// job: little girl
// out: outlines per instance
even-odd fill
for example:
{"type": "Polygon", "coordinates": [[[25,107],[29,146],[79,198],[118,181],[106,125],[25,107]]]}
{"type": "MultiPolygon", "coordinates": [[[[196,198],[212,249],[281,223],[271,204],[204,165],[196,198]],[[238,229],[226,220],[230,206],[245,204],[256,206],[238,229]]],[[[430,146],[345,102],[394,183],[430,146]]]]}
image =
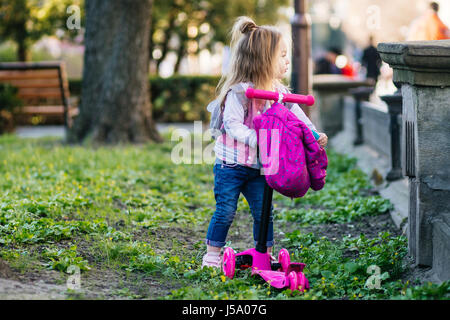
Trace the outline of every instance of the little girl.
{"type": "MultiPolygon", "coordinates": [[[[214,187],[214,193],[216,201],[216,210],[210,222],[206,238],[207,252],[203,258],[202,266],[215,267],[220,268],[222,262],[221,249],[225,244],[228,231],[232,223],[235,214],[240,193],[244,195],[249,205],[253,219],[253,235],[256,246],[258,237],[265,182],[265,177],[261,173],[261,164],[256,155],[257,139],[256,132],[253,128],[253,118],[258,113],[263,112],[270,106],[272,102],[255,99],[249,100],[245,97],[245,90],[250,86],[257,89],[277,91],[284,93],[288,92],[287,88],[282,85],[281,81],[288,68],[287,47],[280,31],[271,26],[258,26],[249,17],[239,17],[232,28],[231,55],[229,70],[221,79],[218,86],[218,98],[223,109],[223,121],[225,132],[217,138],[214,150],[216,155],[216,160],[213,170],[215,176],[214,187]]],[[[315,127],[297,104],[286,104],[288,108],[311,129],[316,131],[315,127]]],[[[274,244],[273,237],[273,222],[272,205],[267,242],[269,255],[274,244]]],[[[327,137],[324,133],[320,133],[319,144],[323,146],[327,145],[327,137]]]]}

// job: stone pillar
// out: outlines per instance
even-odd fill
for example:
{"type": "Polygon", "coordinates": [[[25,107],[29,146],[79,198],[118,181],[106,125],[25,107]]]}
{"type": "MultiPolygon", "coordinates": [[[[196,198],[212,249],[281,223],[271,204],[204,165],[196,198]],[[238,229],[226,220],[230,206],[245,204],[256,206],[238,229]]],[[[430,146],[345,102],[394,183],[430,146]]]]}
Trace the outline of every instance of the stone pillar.
{"type": "Polygon", "coordinates": [[[408,238],[409,252],[414,258],[417,265],[432,266],[435,273],[441,280],[450,279],[450,39],[439,41],[422,41],[391,43],[379,43],[378,50],[382,59],[394,69],[394,83],[401,87],[403,100],[402,111],[402,141],[403,147],[402,165],[403,173],[409,177],[410,189],[408,238]]]}
{"type": "Polygon", "coordinates": [[[355,101],[355,119],[356,137],[353,143],[356,146],[361,144],[364,142],[363,135],[363,129],[361,105],[361,101],[368,101],[371,94],[373,93],[374,87],[359,87],[348,90],[351,95],[352,94],[355,101]]]}
{"type": "Polygon", "coordinates": [[[385,95],[380,97],[387,104],[390,117],[390,121],[391,149],[391,169],[386,176],[386,180],[391,181],[397,180],[403,177],[401,165],[401,131],[400,133],[401,125],[402,103],[402,96],[400,88],[394,94],[390,95],[385,95]]]}

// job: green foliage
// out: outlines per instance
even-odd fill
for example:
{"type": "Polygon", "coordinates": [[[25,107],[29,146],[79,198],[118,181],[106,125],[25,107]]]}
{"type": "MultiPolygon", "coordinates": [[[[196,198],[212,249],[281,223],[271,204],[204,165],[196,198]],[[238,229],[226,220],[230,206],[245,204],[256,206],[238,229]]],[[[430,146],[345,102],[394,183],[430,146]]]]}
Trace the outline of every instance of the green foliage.
{"type": "Polygon", "coordinates": [[[18,46],[17,60],[29,59],[29,49],[33,43],[41,38],[45,35],[51,35],[57,30],[64,32],[62,38],[73,38],[78,35],[78,30],[67,30],[66,23],[68,17],[67,8],[71,5],[77,5],[80,9],[81,25],[84,25],[84,0],[0,0],[0,18],[2,22],[0,25],[0,40],[13,40],[18,46]]]}
{"type": "Polygon", "coordinates": [[[268,285],[260,281],[260,279],[251,276],[250,270],[242,271],[238,276],[233,279],[227,278],[215,269],[211,268],[207,268],[194,271],[188,271],[183,276],[189,280],[190,285],[176,290],[172,291],[171,295],[166,297],[166,299],[182,299],[203,300],[207,299],[222,300],[249,300],[266,299],[273,291],[268,285]]]}
{"type": "MultiPolygon", "coordinates": [[[[0,61],[5,62],[17,62],[18,58],[17,54],[18,46],[14,42],[10,41],[6,41],[0,45],[0,61]]],[[[39,62],[40,61],[47,61],[54,60],[54,56],[45,48],[31,47],[29,52],[31,57],[31,61],[39,62]]],[[[67,61],[69,66],[71,61],[67,61]]]]}
{"type": "Polygon", "coordinates": [[[399,276],[403,270],[402,261],[407,253],[407,240],[405,236],[396,237],[392,237],[388,232],[380,233],[378,238],[372,239],[368,239],[362,235],[359,238],[353,239],[344,238],[345,246],[355,253],[357,253],[359,261],[364,261],[367,266],[372,265],[376,265],[384,271],[389,271],[390,277],[395,278],[399,276]]]}
{"type": "Polygon", "coordinates": [[[327,174],[325,187],[321,190],[316,192],[309,191],[304,197],[295,199],[293,203],[288,199],[275,193],[276,199],[287,205],[309,205],[319,207],[332,209],[346,205],[352,200],[357,197],[366,196],[372,187],[369,178],[360,170],[356,166],[356,159],[347,157],[339,154],[335,152],[331,149],[327,149],[328,163],[327,174]]]}
{"type": "MultiPolygon", "coordinates": [[[[215,206],[211,165],[175,165],[169,157],[174,142],[136,146],[97,147],[67,146],[54,139],[21,140],[13,136],[0,136],[0,191],[3,195],[0,199],[0,257],[16,268],[29,272],[43,267],[65,273],[69,266],[77,266],[86,274],[93,270],[147,276],[163,281],[166,287],[174,287],[169,294],[159,297],[166,299],[449,299],[449,284],[414,286],[402,279],[405,270],[404,259],[407,253],[406,237],[381,233],[373,239],[363,234],[355,238],[346,237],[333,241],[300,231],[287,232],[279,245],[289,250],[292,260],[306,263],[305,274],[310,281],[311,289],[305,293],[274,289],[260,278],[251,276],[250,270],[238,271],[234,279],[228,279],[220,271],[210,268],[201,269],[201,259],[206,250],[202,238],[215,206]],[[373,275],[381,286],[372,288],[369,280],[373,275]],[[369,271],[375,265],[377,272],[369,271]]],[[[367,178],[355,166],[355,161],[329,151],[330,162],[328,188],[312,194],[300,205],[321,206],[307,211],[293,208],[276,214],[293,225],[353,221],[365,215],[379,214],[389,209],[390,205],[377,196],[368,195],[371,187],[367,178]],[[326,201],[321,201],[314,194],[321,194],[326,201]]],[[[125,287],[116,292],[117,296],[142,298],[125,287]]],[[[248,204],[240,201],[239,210],[249,210],[248,204]]],[[[274,201],[282,205],[290,202],[277,197],[274,201]]]]}
{"type": "Polygon", "coordinates": [[[9,84],[5,83],[0,83],[0,111],[4,110],[8,111],[12,112],[15,107],[19,107],[24,104],[23,103],[21,99],[17,97],[18,90],[17,88],[9,84]]]}
{"type": "Polygon", "coordinates": [[[379,196],[373,196],[371,197],[359,197],[353,200],[348,200],[348,204],[342,204],[334,208],[323,210],[300,208],[292,209],[282,208],[276,218],[288,222],[297,222],[303,225],[327,223],[342,223],[355,221],[364,216],[376,215],[385,213],[393,207],[390,201],[379,196]]]}
{"type": "Polygon", "coordinates": [[[400,295],[395,297],[395,299],[408,300],[432,300],[441,299],[450,300],[450,281],[448,280],[440,284],[436,284],[429,282],[421,286],[409,287],[405,286],[402,291],[400,295]]]}
{"type": "Polygon", "coordinates": [[[17,95],[18,89],[14,87],[9,84],[0,83],[0,134],[7,132],[11,132],[14,127],[14,121],[13,112],[16,107],[20,107],[23,103],[21,99],[19,99],[17,95]]]}
{"type": "Polygon", "coordinates": [[[165,122],[178,122],[198,120],[209,121],[209,113],[206,109],[207,104],[215,98],[215,88],[218,82],[219,78],[215,76],[174,76],[169,78],[154,77],[150,77],[151,96],[153,108],[153,115],[155,120],[165,122]]]}
{"type": "Polygon", "coordinates": [[[57,271],[66,272],[69,266],[76,266],[80,268],[80,271],[87,271],[91,269],[88,264],[88,261],[77,255],[77,246],[75,245],[67,249],[51,248],[45,248],[42,254],[43,259],[48,261],[42,264],[49,269],[59,270],[57,271]]]}
{"type": "MultiPolygon", "coordinates": [[[[186,54],[196,54],[205,49],[212,50],[215,44],[219,42],[224,44],[228,44],[230,40],[228,35],[232,25],[237,17],[244,15],[248,15],[255,19],[257,24],[275,24],[280,18],[289,19],[280,15],[278,8],[289,5],[289,1],[285,0],[268,1],[214,0],[203,1],[201,0],[190,1],[182,0],[169,0],[167,1],[158,1],[154,2],[152,16],[152,47],[150,53],[159,50],[160,56],[156,57],[158,64],[165,59],[169,52],[175,53],[179,62],[186,54]],[[170,38],[175,38],[179,39],[178,45],[168,45],[170,38]],[[196,28],[199,30],[194,33],[188,33],[188,28],[196,28]],[[209,26],[205,29],[200,26],[209,26]]],[[[179,71],[175,69],[175,74],[179,71]]]]}
{"type": "Polygon", "coordinates": [[[132,242],[132,231],[174,225],[194,225],[204,221],[212,214],[214,202],[210,194],[211,175],[208,167],[173,164],[170,158],[171,141],[161,145],[151,144],[143,147],[125,146],[114,148],[103,147],[98,149],[64,146],[54,139],[22,140],[11,136],[0,136],[0,191],[3,195],[0,201],[0,255],[12,261],[20,259],[23,255],[14,253],[18,248],[26,250],[38,247],[52,247],[39,256],[49,268],[63,271],[71,264],[77,265],[83,270],[86,258],[75,249],[62,245],[68,241],[75,243],[89,239],[94,244],[104,244],[96,252],[96,256],[101,256],[127,270],[149,272],[152,268],[167,272],[166,264],[173,265],[171,257],[153,256],[150,248],[144,241],[132,242]],[[108,252],[105,257],[101,252],[108,252]]]}
{"type": "Polygon", "coordinates": [[[238,271],[233,279],[226,278],[223,274],[212,268],[186,270],[182,276],[188,280],[189,285],[173,291],[166,299],[293,299],[304,299],[308,300],[327,299],[443,299],[449,298],[449,282],[438,285],[426,284],[422,286],[411,286],[408,280],[405,284],[399,277],[404,267],[401,262],[407,251],[407,239],[402,236],[398,237],[392,236],[388,233],[380,233],[375,239],[368,239],[363,235],[353,239],[343,239],[342,241],[332,242],[324,238],[319,238],[311,233],[306,234],[297,231],[287,234],[282,244],[291,252],[291,261],[300,261],[307,264],[304,272],[308,279],[311,287],[307,292],[303,293],[287,290],[279,290],[272,288],[259,277],[252,277],[250,270],[238,271]],[[377,276],[379,286],[371,287],[368,279],[372,276],[377,276]],[[353,252],[352,257],[348,255],[349,251],[353,252]],[[373,272],[370,268],[378,272],[373,272]]]}
{"type": "Polygon", "coordinates": [[[338,299],[342,298],[355,299],[385,299],[400,292],[401,282],[398,278],[403,267],[401,261],[407,252],[407,240],[404,236],[396,237],[392,236],[388,233],[380,233],[375,239],[367,239],[363,234],[356,238],[351,239],[345,238],[341,241],[332,242],[324,237],[318,238],[311,233],[306,234],[297,231],[287,234],[284,244],[290,249],[292,260],[306,263],[305,271],[312,289],[303,297],[309,299],[338,299]],[[367,284],[367,280],[373,273],[368,272],[371,265],[378,269],[379,283],[379,288],[371,288],[367,284]]]}
{"type": "Polygon", "coordinates": [[[15,43],[11,41],[5,41],[0,44],[0,61],[5,62],[10,62],[17,61],[17,49],[15,43]]]}
{"type": "MultiPolygon", "coordinates": [[[[176,55],[178,62],[188,54],[197,54],[204,49],[213,50],[216,43],[229,43],[228,33],[235,19],[243,14],[251,16],[259,24],[276,24],[280,19],[289,20],[286,16],[279,13],[279,8],[290,5],[288,0],[265,1],[213,0],[203,1],[170,0],[166,1],[153,1],[150,51],[152,56],[156,49],[161,53],[156,58],[158,66],[166,57],[169,52],[176,55]],[[188,32],[188,28],[197,28],[198,31],[194,34],[188,32]],[[180,40],[169,46],[169,40],[175,38],[180,40]]],[[[18,50],[23,49],[26,55],[22,57],[19,51],[15,59],[29,58],[29,49],[34,42],[46,35],[54,35],[56,30],[58,37],[65,39],[74,39],[85,27],[85,0],[0,0],[0,18],[2,22],[0,26],[0,40],[12,40],[18,44],[18,50]],[[81,30],[69,30],[66,26],[67,20],[72,13],[67,13],[67,8],[72,5],[80,7],[81,30]]]]}
{"type": "Polygon", "coordinates": [[[376,215],[385,213],[392,209],[392,205],[389,200],[383,198],[378,195],[369,195],[372,187],[368,178],[362,171],[356,168],[356,160],[351,158],[346,158],[330,149],[327,152],[329,163],[325,187],[321,190],[317,192],[309,191],[304,197],[295,199],[291,204],[289,200],[276,193],[275,198],[286,205],[277,212],[276,219],[283,221],[299,223],[303,225],[327,223],[343,223],[357,220],[364,216],[376,215]],[[294,209],[291,205],[295,205],[294,209]]]}

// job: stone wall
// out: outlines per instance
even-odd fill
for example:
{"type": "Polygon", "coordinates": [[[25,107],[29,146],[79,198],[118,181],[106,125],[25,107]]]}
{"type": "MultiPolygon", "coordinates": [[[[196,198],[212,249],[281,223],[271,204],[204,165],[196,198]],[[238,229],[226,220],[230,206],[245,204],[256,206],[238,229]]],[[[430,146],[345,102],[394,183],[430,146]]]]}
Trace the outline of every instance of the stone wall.
{"type": "Polygon", "coordinates": [[[326,133],[330,138],[343,129],[343,109],[345,96],[350,95],[349,89],[370,85],[370,83],[366,81],[355,80],[345,76],[339,75],[330,75],[314,75],[313,80],[313,93],[316,99],[315,107],[311,108],[311,119],[321,131],[326,133]]]}
{"type": "Polygon", "coordinates": [[[401,89],[403,101],[402,112],[402,142],[403,146],[402,161],[403,174],[409,177],[409,252],[414,258],[417,265],[430,266],[441,280],[450,280],[450,92],[450,40],[391,43],[382,43],[377,47],[382,59],[394,69],[394,81],[401,89]]]}
{"type": "Polygon", "coordinates": [[[389,116],[385,108],[381,108],[372,104],[368,102],[362,102],[361,107],[362,115],[361,113],[362,118],[363,138],[365,143],[384,156],[388,159],[390,158],[390,143],[389,120],[389,116]]]}
{"type": "MultiPolygon", "coordinates": [[[[375,105],[369,102],[363,101],[361,104],[361,118],[363,133],[363,138],[364,144],[368,146],[388,160],[390,156],[390,143],[389,120],[389,116],[385,107],[375,105]]],[[[356,123],[355,100],[351,97],[345,97],[343,100],[343,130],[355,140],[356,138],[356,123]]]]}

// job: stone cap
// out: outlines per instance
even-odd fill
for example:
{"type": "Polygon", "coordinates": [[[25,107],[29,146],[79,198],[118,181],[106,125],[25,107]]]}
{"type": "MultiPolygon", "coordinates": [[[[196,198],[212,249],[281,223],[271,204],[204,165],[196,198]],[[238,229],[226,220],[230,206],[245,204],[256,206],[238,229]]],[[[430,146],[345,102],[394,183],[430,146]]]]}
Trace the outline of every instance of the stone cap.
{"type": "Polygon", "coordinates": [[[394,82],[399,84],[406,83],[413,85],[428,86],[450,86],[450,40],[435,40],[433,41],[412,41],[385,43],[380,43],[377,48],[382,60],[389,64],[394,70],[394,82]]]}
{"type": "Polygon", "coordinates": [[[348,89],[363,86],[368,86],[372,85],[370,81],[357,79],[353,79],[349,77],[343,75],[333,74],[319,74],[317,75],[313,75],[312,81],[312,85],[314,90],[338,90],[347,91],[348,89]]]}

